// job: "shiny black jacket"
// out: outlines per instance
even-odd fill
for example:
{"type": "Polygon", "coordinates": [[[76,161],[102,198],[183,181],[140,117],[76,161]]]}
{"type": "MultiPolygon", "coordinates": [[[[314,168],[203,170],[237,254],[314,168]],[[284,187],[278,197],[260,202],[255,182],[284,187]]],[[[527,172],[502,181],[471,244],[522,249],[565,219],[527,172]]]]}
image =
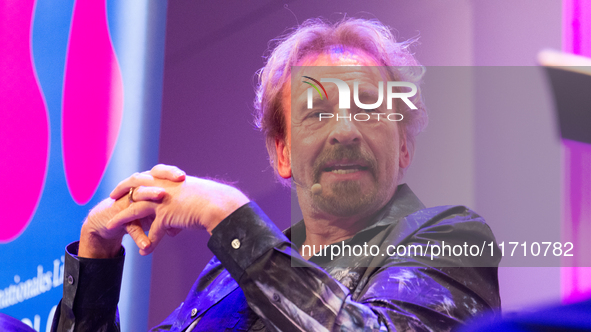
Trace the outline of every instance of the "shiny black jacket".
{"type": "MultiPolygon", "coordinates": [[[[497,274],[500,253],[491,230],[480,216],[463,206],[444,206],[426,209],[406,185],[400,185],[391,201],[369,221],[367,227],[350,239],[337,244],[345,253],[331,257],[331,247],[325,253],[304,261],[296,249],[306,239],[303,221],[281,233],[253,202],[238,209],[216,227],[207,245],[215,255],[200,275],[184,302],[166,319],[151,331],[448,331],[465,321],[486,312],[500,312],[500,301],[497,274]],[[373,250],[361,252],[364,246],[373,250]],[[348,245],[354,250],[347,252],[348,245]]],[[[124,253],[113,259],[100,260],[76,258],[77,242],[68,246],[65,270],[64,296],[54,318],[53,331],[119,331],[116,305],[119,295],[124,253]]]]}

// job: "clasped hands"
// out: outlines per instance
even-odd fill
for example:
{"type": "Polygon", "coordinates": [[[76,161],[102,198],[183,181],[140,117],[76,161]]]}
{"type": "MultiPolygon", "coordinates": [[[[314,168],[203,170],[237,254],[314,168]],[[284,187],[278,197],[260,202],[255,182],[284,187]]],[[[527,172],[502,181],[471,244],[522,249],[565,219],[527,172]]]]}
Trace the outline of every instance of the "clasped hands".
{"type": "Polygon", "coordinates": [[[210,180],[189,176],[176,167],[167,165],[156,165],[149,171],[135,174],[120,182],[108,197],[91,210],[82,227],[78,256],[89,258],[108,258],[116,256],[120,249],[123,236],[128,233],[140,249],[140,254],[145,255],[150,254],[165,235],[174,236],[183,229],[192,228],[204,228],[210,233],[225,218],[241,206],[249,202],[248,198],[236,188],[210,180]],[[132,200],[128,196],[131,188],[134,188],[132,200]],[[147,237],[144,232],[148,231],[147,237]]]}

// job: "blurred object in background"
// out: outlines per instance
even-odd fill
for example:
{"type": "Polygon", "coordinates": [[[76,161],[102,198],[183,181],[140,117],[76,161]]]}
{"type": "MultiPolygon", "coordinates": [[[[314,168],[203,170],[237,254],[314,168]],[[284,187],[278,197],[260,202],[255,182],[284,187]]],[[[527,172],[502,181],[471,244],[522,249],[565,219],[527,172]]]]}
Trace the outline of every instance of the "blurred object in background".
{"type": "Polygon", "coordinates": [[[0,331],[7,332],[31,332],[35,331],[35,330],[19,320],[4,314],[0,313],[0,331]]]}

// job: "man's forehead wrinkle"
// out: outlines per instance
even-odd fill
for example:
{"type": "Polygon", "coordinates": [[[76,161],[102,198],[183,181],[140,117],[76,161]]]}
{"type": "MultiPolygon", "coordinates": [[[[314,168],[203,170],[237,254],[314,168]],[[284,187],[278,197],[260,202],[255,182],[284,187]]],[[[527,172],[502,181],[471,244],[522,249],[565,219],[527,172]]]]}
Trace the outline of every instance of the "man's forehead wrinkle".
{"type": "MultiPolygon", "coordinates": [[[[363,82],[376,82],[382,80],[382,77],[378,71],[371,68],[373,67],[363,66],[352,66],[344,65],[342,66],[308,66],[303,70],[299,72],[301,80],[305,80],[302,76],[307,76],[312,77],[322,82],[321,78],[337,78],[344,81],[350,81],[351,83],[356,80],[363,82]]],[[[331,85],[325,85],[326,87],[331,85]]]]}
{"type": "MultiPolygon", "coordinates": [[[[347,83],[347,84],[353,92],[354,82],[359,82],[359,90],[375,90],[378,86],[378,82],[382,80],[382,77],[377,73],[367,70],[359,70],[365,67],[353,67],[347,66],[345,67],[317,67],[307,71],[307,76],[317,78],[321,83],[323,78],[334,78],[339,79],[347,83]]],[[[337,86],[332,83],[323,83],[324,88],[329,92],[329,98],[332,96],[328,89],[334,90],[333,95],[338,91],[337,86]]],[[[303,85],[301,88],[305,91],[308,87],[303,85]]]]}

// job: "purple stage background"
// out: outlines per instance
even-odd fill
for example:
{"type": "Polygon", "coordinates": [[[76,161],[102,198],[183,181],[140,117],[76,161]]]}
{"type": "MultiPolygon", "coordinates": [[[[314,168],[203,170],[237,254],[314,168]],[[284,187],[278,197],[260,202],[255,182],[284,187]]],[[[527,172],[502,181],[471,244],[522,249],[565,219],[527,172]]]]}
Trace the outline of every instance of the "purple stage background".
{"type": "MultiPolygon", "coordinates": [[[[344,15],[377,19],[397,30],[400,40],[420,36],[420,45],[414,49],[421,64],[432,66],[532,66],[540,48],[561,48],[561,2],[553,0],[507,0],[491,2],[465,1],[267,1],[243,2],[169,1],[167,20],[163,103],[159,162],[176,165],[193,175],[215,177],[234,182],[264,209],[280,228],[288,228],[290,221],[290,192],[275,182],[273,172],[268,163],[262,135],[254,130],[252,117],[255,80],[254,74],[263,64],[262,56],[270,40],[308,18],[321,16],[335,21],[344,15]]],[[[437,109],[437,99],[426,99],[431,121],[427,131],[418,137],[416,157],[405,179],[426,205],[463,204],[472,207],[487,220],[498,237],[507,236],[512,224],[535,228],[542,221],[552,221],[556,228],[542,230],[550,235],[559,233],[560,207],[560,146],[549,96],[532,96],[528,86],[513,97],[520,103],[509,107],[504,100],[478,100],[478,92],[486,88],[486,83],[474,80],[473,91],[459,91],[473,106],[454,109],[437,109]]],[[[212,255],[206,245],[209,236],[203,232],[183,232],[176,237],[163,240],[153,257],[149,320],[150,327],[157,324],[181,303],[198,275],[212,255]]],[[[504,311],[510,311],[560,301],[560,268],[502,268],[499,272],[504,311]]]]}

